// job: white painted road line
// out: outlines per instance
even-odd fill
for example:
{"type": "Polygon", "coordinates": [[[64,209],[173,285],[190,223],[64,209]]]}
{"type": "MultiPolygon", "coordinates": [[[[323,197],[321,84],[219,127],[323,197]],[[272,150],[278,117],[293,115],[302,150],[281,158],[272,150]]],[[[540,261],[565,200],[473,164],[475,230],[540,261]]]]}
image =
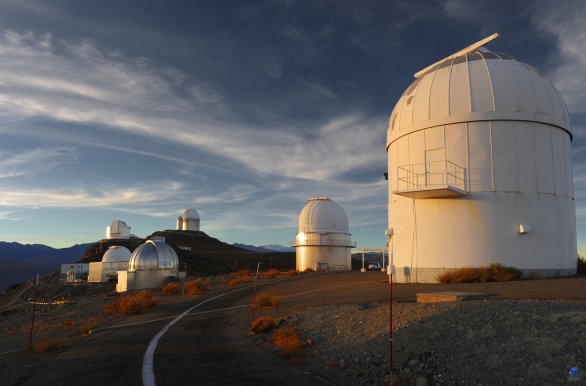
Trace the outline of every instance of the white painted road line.
{"type": "Polygon", "coordinates": [[[206,303],[229,294],[240,291],[250,289],[248,286],[247,287],[236,289],[211,298],[199,303],[188,309],[170,322],[153,337],[148,346],[143,359],[142,374],[143,386],[156,386],[156,382],[153,367],[153,359],[155,350],[160,339],[171,327],[194,309],[206,303]]]}

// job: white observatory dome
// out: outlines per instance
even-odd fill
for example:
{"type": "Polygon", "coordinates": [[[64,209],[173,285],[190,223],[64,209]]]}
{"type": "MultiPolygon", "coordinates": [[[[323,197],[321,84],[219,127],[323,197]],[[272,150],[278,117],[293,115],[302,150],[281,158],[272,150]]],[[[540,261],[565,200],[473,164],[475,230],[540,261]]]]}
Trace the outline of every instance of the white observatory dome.
{"type": "Polygon", "coordinates": [[[163,241],[155,240],[148,240],[143,244],[136,248],[130,257],[129,264],[129,271],[144,270],[169,269],[178,269],[178,258],[176,252],[167,244],[163,241]]]}
{"type": "Polygon", "coordinates": [[[188,209],[183,212],[183,218],[184,220],[188,219],[199,220],[200,218],[199,213],[194,209],[188,209]]]}
{"type": "Polygon", "coordinates": [[[299,233],[342,233],[349,234],[349,224],[348,217],[343,207],[326,196],[318,196],[320,197],[310,198],[308,202],[299,215],[299,233]]]}
{"type": "Polygon", "coordinates": [[[127,262],[130,260],[131,253],[126,247],[120,246],[110,246],[109,248],[103,256],[102,263],[127,262]]]}
{"type": "Polygon", "coordinates": [[[407,89],[397,103],[391,115],[387,139],[387,147],[399,137],[430,127],[464,122],[483,121],[524,121],[537,122],[560,127],[572,136],[569,114],[564,101],[553,85],[534,68],[507,55],[485,51],[473,51],[439,63],[416,74],[416,79],[407,89]]]}
{"type": "Polygon", "coordinates": [[[388,181],[388,243],[394,277],[398,282],[435,282],[438,275],[451,269],[486,266],[497,263],[518,268],[525,276],[548,277],[575,274],[577,246],[571,151],[572,131],[569,114],[564,101],[554,86],[532,67],[504,54],[490,52],[480,48],[499,36],[494,34],[415,73],[415,80],[402,95],[392,112],[387,133],[388,181]]]}

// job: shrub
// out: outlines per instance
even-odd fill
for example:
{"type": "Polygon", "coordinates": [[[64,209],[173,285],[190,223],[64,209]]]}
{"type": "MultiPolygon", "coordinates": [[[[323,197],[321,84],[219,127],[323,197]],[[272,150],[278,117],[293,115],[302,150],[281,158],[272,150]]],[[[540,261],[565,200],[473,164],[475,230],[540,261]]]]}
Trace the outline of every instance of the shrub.
{"type": "Polygon", "coordinates": [[[251,276],[252,274],[253,273],[249,270],[245,269],[238,271],[231,274],[231,276],[236,277],[242,277],[251,276]]]}
{"type": "Polygon", "coordinates": [[[280,272],[276,269],[272,269],[270,270],[264,274],[264,278],[267,279],[273,279],[279,276],[280,274],[280,272]]]}
{"type": "Polygon", "coordinates": [[[311,268],[307,268],[302,272],[305,273],[310,273],[315,271],[311,268]]]}
{"type": "Polygon", "coordinates": [[[173,296],[180,295],[183,293],[183,289],[180,283],[170,282],[169,281],[162,289],[162,295],[167,296],[173,296]]]}
{"type": "Polygon", "coordinates": [[[87,334],[98,326],[98,322],[95,320],[93,319],[81,325],[80,328],[83,335],[87,334]]]}
{"type": "Polygon", "coordinates": [[[521,271],[513,267],[504,266],[499,263],[494,263],[489,266],[484,266],[476,268],[466,267],[447,271],[437,275],[435,278],[438,282],[445,284],[469,283],[482,282],[498,282],[515,280],[521,278],[522,274],[521,271]]]}
{"type": "Polygon", "coordinates": [[[37,342],[32,345],[32,351],[40,353],[41,352],[47,352],[61,349],[67,346],[66,339],[62,336],[51,336],[43,339],[37,342]]]}
{"type": "Polygon", "coordinates": [[[275,323],[274,319],[269,317],[259,317],[252,323],[250,327],[251,331],[257,334],[265,333],[266,332],[274,328],[276,324],[275,323]]]}
{"type": "Polygon", "coordinates": [[[252,277],[250,276],[235,276],[237,277],[232,277],[225,282],[225,284],[229,286],[233,286],[246,283],[250,283],[252,279],[252,277]]]}
{"type": "Polygon", "coordinates": [[[294,270],[296,269],[291,269],[286,272],[285,271],[285,276],[289,277],[294,276],[298,274],[298,271],[294,270]]]}
{"type": "Polygon", "coordinates": [[[64,320],[63,326],[64,328],[68,328],[72,327],[77,323],[74,321],[70,320],[66,320],[65,322],[64,320]]]}
{"type": "Polygon", "coordinates": [[[201,294],[201,293],[209,290],[210,284],[208,281],[205,281],[201,279],[196,279],[185,283],[184,286],[185,295],[190,296],[195,296],[201,294]]]}
{"type": "Polygon", "coordinates": [[[282,301],[281,297],[264,293],[260,293],[262,294],[257,295],[254,303],[255,307],[259,309],[266,308],[276,308],[280,305],[282,301]]]}
{"type": "Polygon", "coordinates": [[[273,343],[276,348],[281,355],[288,358],[292,357],[297,356],[301,353],[302,344],[298,334],[294,327],[291,325],[287,325],[283,327],[274,331],[273,336],[273,343]]]}
{"type": "Polygon", "coordinates": [[[115,314],[126,315],[131,315],[143,313],[143,312],[156,306],[160,301],[160,299],[154,296],[152,292],[147,290],[143,290],[136,294],[123,295],[118,299],[109,304],[104,307],[104,311],[108,314],[117,315],[115,314]]]}
{"type": "Polygon", "coordinates": [[[586,272],[586,258],[583,257],[578,255],[577,262],[577,273],[580,274],[585,274],[586,272]]]}

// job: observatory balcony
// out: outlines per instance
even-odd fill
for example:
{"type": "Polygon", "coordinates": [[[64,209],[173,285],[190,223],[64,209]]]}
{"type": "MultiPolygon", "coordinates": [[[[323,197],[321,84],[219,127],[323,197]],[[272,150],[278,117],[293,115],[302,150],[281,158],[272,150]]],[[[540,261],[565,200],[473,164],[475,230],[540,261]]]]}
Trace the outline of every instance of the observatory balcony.
{"type": "Polygon", "coordinates": [[[415,199],[432,198],[455,197],[467,195],[465,172],[464,168],[448,160],[444,160],[400,166],[397,169],[397,189],[392,193],[415,199]]]}

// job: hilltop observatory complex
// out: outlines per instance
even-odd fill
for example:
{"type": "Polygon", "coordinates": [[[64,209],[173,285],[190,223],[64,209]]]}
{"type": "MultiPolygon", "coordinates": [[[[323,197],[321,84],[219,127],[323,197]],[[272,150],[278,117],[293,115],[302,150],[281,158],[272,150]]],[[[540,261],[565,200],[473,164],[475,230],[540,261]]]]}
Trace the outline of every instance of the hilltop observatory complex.
{"type": "Polygon", "coordinates": [[[495,34],[418,72],[415,80],[402,95],[392,113],[387,134],[389,209],[389,252],[396,282],[436,282],[435,277],[445,270],[464,267],[475,267],[498,263],[518,268],[526,275],[546,277],[576,274],[577,249],[571,154],[572,130],[567,106],[556,88],[532,67],[504,54],[490,52],[480,47],[499,36],[495,34]]]}
{"type": "Polygon", "coordinates": [[[351,240],[348,217],[342,206],[324,195],[314,198],[310,198],[299,216],[299,226],[294,245],[296,249],[296,267],[298,271],[303,271],[309,268],[315,270],[325,270],[334,269],[347,270],[351,269],[351,250],[355,245],[351,240]]]}
{"type": "Polygon", "coordinates": [[[200,217],[198,212],[194,209],[188,209],[183,212],[183,215],[178,217],[176,225],[176,230],[183,231],[200,231],[200,217]]]}

